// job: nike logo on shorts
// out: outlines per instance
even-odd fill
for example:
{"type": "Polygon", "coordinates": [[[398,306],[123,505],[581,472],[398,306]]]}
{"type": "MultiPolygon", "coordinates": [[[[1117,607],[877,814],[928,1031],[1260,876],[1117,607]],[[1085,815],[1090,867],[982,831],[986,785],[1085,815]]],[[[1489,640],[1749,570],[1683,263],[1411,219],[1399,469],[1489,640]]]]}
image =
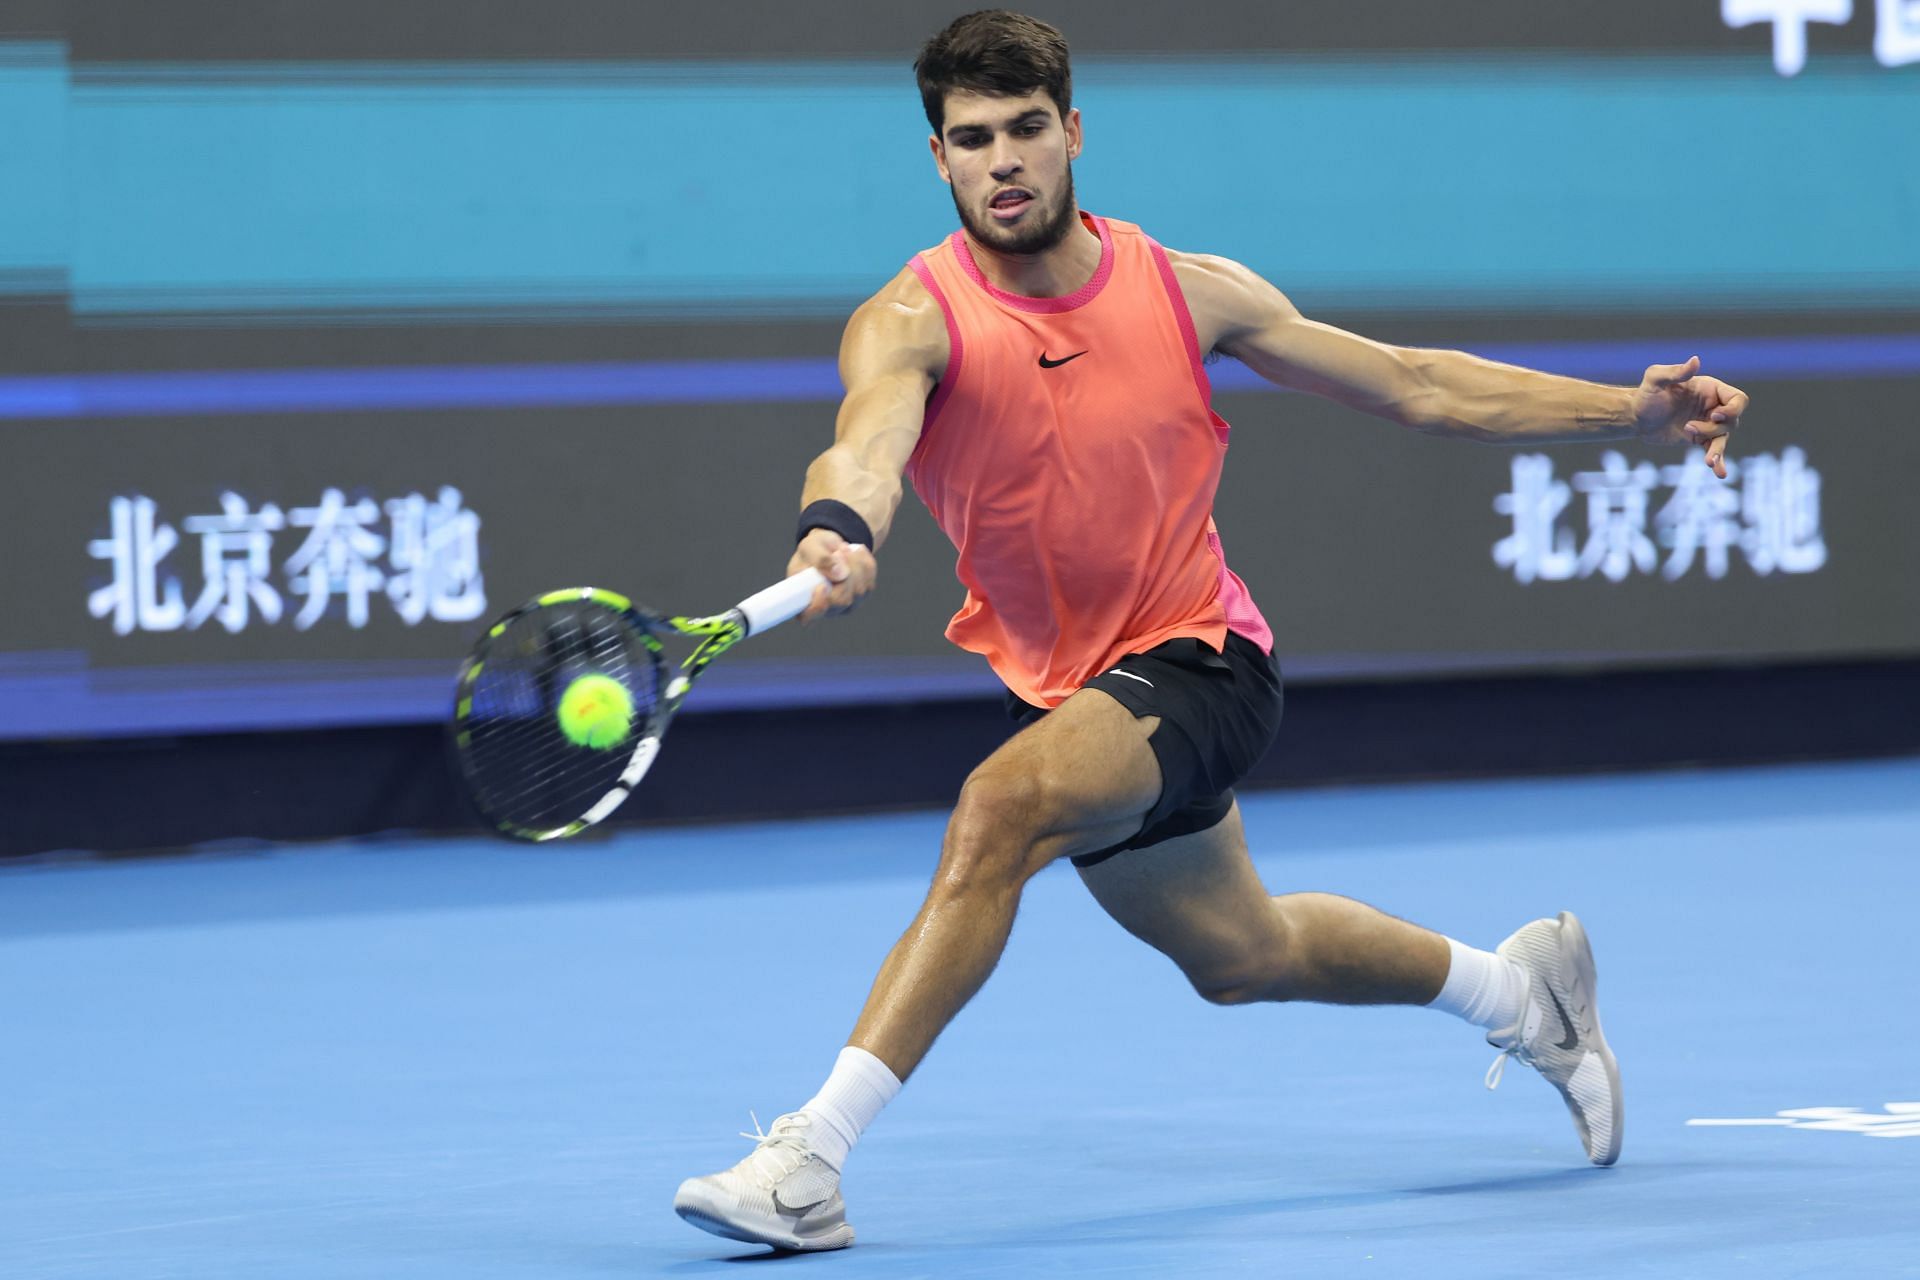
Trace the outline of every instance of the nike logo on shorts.
{"type": "Polygon", "coordinates": [[[1150,688],[1154,687],[1151,681],[1134,673],[1118,668],[1114,668],[1103,674],[1112,675],[1118,675],[1144,683],[1150,688]]]}

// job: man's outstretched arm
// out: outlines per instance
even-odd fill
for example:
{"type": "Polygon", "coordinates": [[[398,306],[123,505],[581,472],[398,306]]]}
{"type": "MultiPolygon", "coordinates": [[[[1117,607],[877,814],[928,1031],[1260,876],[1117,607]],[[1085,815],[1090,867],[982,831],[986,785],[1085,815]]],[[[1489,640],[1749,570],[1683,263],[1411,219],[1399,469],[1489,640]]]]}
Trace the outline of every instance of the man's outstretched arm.
{"type": "Polygon", "coordinates": [[[801,619],[809,622],[831,609],[845,609],[873,587],[876,571],[873,554],[886,539],[903,493],[902,474],[920,436],[927,400],[947,359],[946,323],[938,305],[909,271],[903,273],[854,312],[843,335],[838,364],[846,393],[839,410],[834,443],[809,465],[801,500],[803,525],[819,520],[798,543],[787,572],[817,567],[833,586],[819,591],[801,619]]]}
{"type": "Polygon", "coordinates": [[[1698,372],[1698,360],[1649,367],[1638,387],[1609,386],[1493,362],[1459,351],[1390,346],[1305,318],[1279,290],[1243,265],[1213,256],[1172,254],[1202,344],[1236,357],[1274,384],[1322,396],[1423,432],[1492,443],[1531,444],[1637,438],[1656,443],[1699,445],[1716,474],[1725,479],[1724,452],[1749,398],[1742,391],[1698,372]]]}

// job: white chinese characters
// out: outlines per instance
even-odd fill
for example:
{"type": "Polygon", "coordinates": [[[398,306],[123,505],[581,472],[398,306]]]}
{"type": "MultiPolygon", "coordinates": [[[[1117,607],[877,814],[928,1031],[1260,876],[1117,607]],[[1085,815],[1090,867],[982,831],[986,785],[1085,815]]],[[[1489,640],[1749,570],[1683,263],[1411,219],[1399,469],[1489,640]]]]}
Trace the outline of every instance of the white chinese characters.
{"type": "MultiPolygon", "coordinates": [[[[1764,22],[1773,23],[1773,59],[1778,73],[1789,78],[1803,70],[1807,59],[1807,24],[1845,25],[1854,17],[1853,0],[1721,0],[1723,22],[1732,29],[1764,22]]],[[[1875,0],[1875,55],[1880,64],[1891,69],[1920,61],[1920,0],[1875,0]]]]}
{"type": "Polygon", "coordinates": [[[1820,477],[1797,446],[1727,462],[1729,477],[1723,483],[1697,462],[1657,467],[1647,462],[1632,464],[1616,450],[1603,453],[1598,470],[1575,472],[1568,481],[1555,478],[1553,461],[1545,455],[1523,454],[1511,459],[1511,490],[1493,498],[1493,510],[1510,519],[1510,531],[1492,546],[1493,562],[1523,583],[1601,576],[1612,582],[1655,572],[1672,582],[1699,566],[1707,578],[1723,579],[1737,550],[1755,574],[1805,574],[1821,569],[1828,558],[1820,521],[1820,477]],[[1571,527],[1576,514],[1584,514],[1584,536],[1571,527]],[[1587,496],[1582,513],[1571,500],[1576,491],[1587,496]]]}
{"type": "Polygon", "coordinates": [[[1494,510],[1512,518],[1513,532],[1493,546],[1495,564],[1513,571],[1519,582],[1530,583],[1536,579],[1561,580],[1573,577],[1577,563],[1571,531],[1557,527],[1558,519],[1570,502],[1571,490],[1566,483],[1553,478],[1553,460],[1543,455],[1519,455],[1512,460],[1512,491],[1494,498],[1494,510]]]}
{"type": "Polygon", "coordinates": [[[1782,76],[1795,76],[1804,68],[1807,54],[1806,28],[1810,21],[1842,26],[1852,19],[1853,0],[1722,0],[1722,17],[1728,27],[1737,28],[1760,22],[1773,22],[1773,55],[1776,68],[1782,76]]]}
{"type": "Polygon", "coordinates": [[[480,518],[462,507],[457,490],[443,489],[439,500],[430,502],[418,493],[385,504],[391,521],[387,591],[400,616],[411,626],[428,617],[444,622],[468,621],[481,616],[486,607],[478,556],[480,518]]]}
{"type": "Polygon", "coordinates": [[[164,563],[181,542],[181,533],[160,519],[155,502],[146,496],[112,498],[108,536],[88,543],[89,555],[110,565],[111,581],[89,593],[88,608],[93,617],[109,620],[116,634],[194,630],[212,622],[237,635],[256,620],[271,626],[287,616],[299,631],[318,626],[340,600],[339,615],[355,630],[369,625],[372,601],[384,595],[403,623],[469,621],[485,613],[486,603],[479,553],[480,518],[465,507],[460,490],[444,486],[432,499],[417,492],[381,504],[366,496],[351,501],[338,488],[324,491],[317,505],[284,511],[271,501],[256,509],[239,493],[222,494],[219,513],[186,516],[179,529],[200,539],[200,589],[189,606],[181,580],[164,563]],[[274,572],[276,535],[299,535],[299,544],[274,572]]]}
{"type": "Polygon", "coordinates": [[[174,631],[183,624],[186,614],[180,582],[170,577],[162,585],[157,566],[178,545],[178,531],[156,521],[155,505],[150,499],[117,497],[110,503],[110,532],[107,538],[89,542],[89,555],[112,563],[112,583],[91,593],[88,610],[93,617],[111,617],[115,632],[124,635],[136,630],[174,631]]]}
{"type": "Polygon", "coordinates": [[[1742,515],[1745,525],[1741,545],[1756,573],[1807,573],[1820,569],[1828,558],[1820,524],[1820,474],[1807,466],[1804,453],[1797,448],[1787,448],[1777,459],[1764,453],[1746,460],[1739,466],[1743,483],[1742,515]]]}
{"type": "Polygon", "coordinates": [[[367,624],[369,594],[383,586],[384,574],[375,562],[385,549],[385,539],[368,527],[379,519],[379,506],[368,497],[348,505],[340,491],[329,489],[317,507],[296,509],[291,515],[291,524],[311,530],[303,543],[285,565],[285,573],[306,595],[306,603],[294,620],[297,628],[307,630],[324,615],[335,593],[343,596],[348,624],[358,630],[367,624]]]}
{"type": "Polygon", "coordinates": [[[201,535],[204,588],[184,621],[188,629],[197,629],[210,617],[215,617],[232,634],[245,629],[253,606],[267,623],[278,622],[283,610],[280,595],[270,583],[272,536],[284,527],[283,513],[271,503],[252,513],[245,499],[231,492],[222,495],[220,516],[191,516],[181,523],[188,532],[201,535]]]}
{"type": "Polygon", "coordinates": [[[1573,487],[1587,494],[1588,537],[1575,566],[1577,576],[1587,577],[1597,570],[1611,581],[1623,581],[1632,571],[1651,572],[1657,563],[1659,554],[1646,532],[1649,497],[1657,485],[1658,471],[1651,463],[1641,462],[1630,468],[1622,455],[1609,451],[1603,455],[1601,471],[1576,473],[1573,487]]]}
{"type": "Polygon", "coordinates": [[[1898,67],[1920,62],[1920,0],[1877,0],[1877,23],[1874,49],[1877,60],[1885,67],[1898,67]]]}

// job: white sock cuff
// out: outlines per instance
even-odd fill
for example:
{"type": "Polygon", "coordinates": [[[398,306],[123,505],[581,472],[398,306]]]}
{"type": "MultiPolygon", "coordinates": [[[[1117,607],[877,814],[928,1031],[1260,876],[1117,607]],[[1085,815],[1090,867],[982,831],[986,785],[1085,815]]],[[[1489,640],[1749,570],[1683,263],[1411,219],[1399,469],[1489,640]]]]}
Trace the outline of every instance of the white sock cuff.
{"type": "Polygon", "coordinates": [[[902,1088],[902,1083],[884,1062],[868,1051],[850,1044],[842,1049],[836,1059],[835,1068],[836,1073],[845,1067],[880,1095],[880,1106],[892,1101],[902,1088]]]}
{"type": "Polygon", "coordinates": [[[1450,965],[1443,987],[1429,1006],[1455,1015],[1489,1030],[1497,1030],[1515,1023],[1523,1010],[1528,985],[1525,973],[1516,963],[1494,953],[1475,949],[1448,937],[1450,965]]]}
{"type": "Polygon", "coordinates": [[[901,1081],[874,1055],[854,1045],[841,1049],[829,1078],[816,1095],[801,1109],[816,1118],[812,1141],[818,1153],[838,1170],[866,1127],[900,1091],[901,1081]]]}

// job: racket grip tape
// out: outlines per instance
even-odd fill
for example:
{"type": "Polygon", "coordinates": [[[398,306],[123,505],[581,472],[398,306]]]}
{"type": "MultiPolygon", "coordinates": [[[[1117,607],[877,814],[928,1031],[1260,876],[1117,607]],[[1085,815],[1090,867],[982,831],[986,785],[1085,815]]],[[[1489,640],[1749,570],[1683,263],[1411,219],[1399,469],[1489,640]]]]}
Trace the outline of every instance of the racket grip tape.
{"type": "Polygon", "coordinates": [[[788,621],[802,612],[810,603],[817,588],[827,584],[827,579],[816,569],[810,567],[743,600],[736,607],[746,619],[748,635],[754,635],[788,621]]]}

